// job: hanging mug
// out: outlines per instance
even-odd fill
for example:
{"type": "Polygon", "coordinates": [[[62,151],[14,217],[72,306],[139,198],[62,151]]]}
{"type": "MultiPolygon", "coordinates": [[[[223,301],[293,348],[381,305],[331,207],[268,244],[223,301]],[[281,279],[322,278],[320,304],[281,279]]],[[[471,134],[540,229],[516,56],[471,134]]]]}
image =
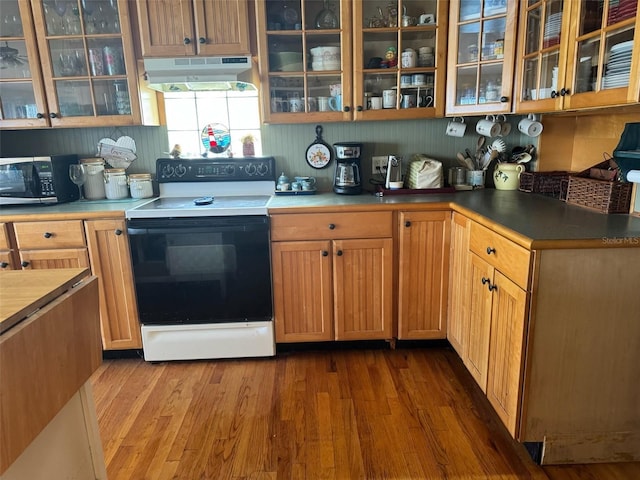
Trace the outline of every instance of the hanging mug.
{"type": "Polygon", "coordinates": [[[445,133],[449,136],[459,137],[463,137],[465,133],[467,125],[464,122],[464,117],[454,117],[448,124],[445,133]],[[461,120],[458,122],[455,120],[457,119],[461,120]]]}

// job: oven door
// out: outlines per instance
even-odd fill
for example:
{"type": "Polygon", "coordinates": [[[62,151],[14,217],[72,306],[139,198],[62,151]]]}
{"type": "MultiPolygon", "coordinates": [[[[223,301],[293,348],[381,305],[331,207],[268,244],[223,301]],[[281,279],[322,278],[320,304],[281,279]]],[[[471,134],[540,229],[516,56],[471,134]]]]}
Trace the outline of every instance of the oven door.
{"type": "Polygon", "coordinates": [[[248,216],[224,217],[130,219],[127,224],[130,243],[140,322],[149,325],[166,325],[212,323],[245,322],[272,320],[272,303],[269,246],[269,221],[267,216],[248,216]]]}

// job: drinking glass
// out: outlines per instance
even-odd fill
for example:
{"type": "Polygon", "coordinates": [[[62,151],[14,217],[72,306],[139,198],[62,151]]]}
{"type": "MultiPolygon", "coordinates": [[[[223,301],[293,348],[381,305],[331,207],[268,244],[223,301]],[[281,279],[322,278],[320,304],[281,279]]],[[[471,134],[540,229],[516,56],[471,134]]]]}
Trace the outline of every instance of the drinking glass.
{"type": "Polygon", "coordinates": [[[84,165],[80,164],[73,164],[69,166],[69,175],[72,182],[78,186],[79,192],[79,199],[82,200],[84,199],[82,189],[83,184],[86,182],[87,176],[86,170],[84,165]]]}

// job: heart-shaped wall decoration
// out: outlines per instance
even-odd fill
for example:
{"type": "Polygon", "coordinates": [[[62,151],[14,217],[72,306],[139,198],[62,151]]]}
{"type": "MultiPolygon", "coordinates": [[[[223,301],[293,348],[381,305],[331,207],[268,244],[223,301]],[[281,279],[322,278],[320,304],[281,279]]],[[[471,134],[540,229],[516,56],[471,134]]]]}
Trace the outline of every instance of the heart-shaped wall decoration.
{"type": "Polygon", "coordinates": [[[98,153],[111,167],[118,168],[128,168],[133,161],[138,157],[135,155],[136,149],[135,140],[128,136],[120,136],[117,141],[110,138],[103,138],[98,143],[98,153]]]}

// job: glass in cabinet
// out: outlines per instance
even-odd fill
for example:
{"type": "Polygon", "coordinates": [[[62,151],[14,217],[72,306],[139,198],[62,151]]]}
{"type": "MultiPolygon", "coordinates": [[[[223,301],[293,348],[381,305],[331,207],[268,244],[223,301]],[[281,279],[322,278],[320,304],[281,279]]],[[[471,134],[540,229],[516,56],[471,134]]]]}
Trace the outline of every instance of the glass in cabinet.
{"type": "Polygon", "coordinates": [[[59,126],[113,125],[134,124],[134,118],[140,118],[139,106],[131,98],[132,93],[136,94],[137,83],[134,75],[126,75],[136,70],[128,20],[127,0],[60,0],[53,2],[31,2],[33,21],[25,22],[23,17],[23,28],[36,35],[40,53],[40,64],[36,67],[42,76],[45,91],[40,94],[42,108],[35,113],[48,119],[44,125],[59,126]]]}
{"type": "Polygon", "coordinates": [[[441,1],[392,0],[385,4],[370,2],[355,2],[354,21],[354,101],[356,119],[425,118],[443,114],[445,68],[444,61],[446,50],[445,41],[447,33],[447,2],[441,1]]]}
{"type": "Polygon", "coordinates": [[[311,122],[322,120],[346,120],[351,118],[351,100],[350,95],[351,73],[350,28],[344,28],[346,19],[350,19],[350,3],[336,0],[261,0],[257,4],[261,82],[268,97],[263,102],[263,119],[266,123],[311,122]]]}
{"type": "Polygon", "coordinates": [[[47,126],[47,120],[44,114],[46,107],[44,99],[44,93],[35,37],[31,28],[33,21],[29,2],[25,0],[3,0],[0,12],[0,126],[7,128],[26,126],[31,127],[47,126]]]}
{"type": "Polygon", "coordinates": [[[446,114],[505,113],[511,111],[511,87],[513,76],[517,3],[511,0],[452,0],[450,14],[448,77],[446,114]]]}
{"type": "Polygon", "coordinates": [[[638,63],[640,55],[640,46],[635,39],[635,30],[639,23],[637,0],[581,0],[572,3],[572,17],[574,21],[571,32],[572,45],[568,52],[574,52],[568,59],[567,73],[565,82],[569,91],[563,100],[563,108],[581,108],[599,106],[619,105],[638,102],[640,89],[640,67],[638,63]]]}

